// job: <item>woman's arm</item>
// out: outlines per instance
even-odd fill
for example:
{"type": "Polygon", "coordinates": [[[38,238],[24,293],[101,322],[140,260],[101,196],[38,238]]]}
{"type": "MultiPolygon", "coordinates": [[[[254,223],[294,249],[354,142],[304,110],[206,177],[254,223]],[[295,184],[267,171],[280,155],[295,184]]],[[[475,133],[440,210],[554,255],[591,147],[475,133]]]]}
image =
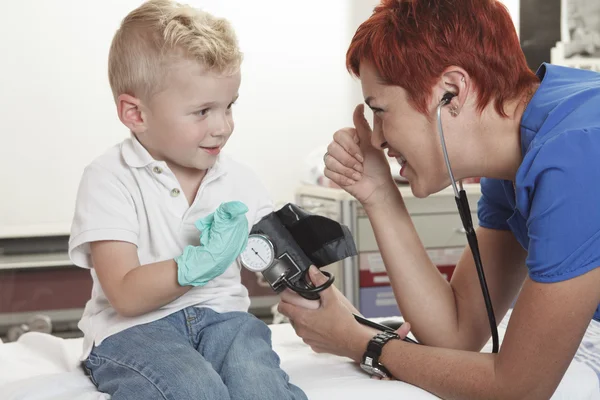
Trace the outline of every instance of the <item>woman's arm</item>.
{"type": "MultiPolygon", "coordinates": [[[[588,325],[600,301],[600,267],[584,275],[560,283],[544,284],[526,280],[513,313],[499,354],[489,354],[411,344],[396,340],[389,341],[384,347],[380,361],[396,378],[422,388],[444,399],[499,399],[503,400],[520,399],[547,399],[551,397],[572,360],[588,325]]],[[[351,358],[359,362],[373,333],[370,329],[355,322],[352,317],[332,291],[328,289],[321,294],[321,308],[317,310],[307,310],[281,302],[279,309],[292,320],[297,333],[317,352],[327,352],[351,358]]]]}
{"type": "MultiPolygon", "coordinates": [[[[396,378],[423,388],[445,399],[547,399],[551,397],[572,360],[575,353],[600,301],[600,267],[584,275],[563,282],[548,284],[538,283],[527,279],[511,318],[500,352],[496,355],[420,346],[397,341],[389,342],[384,348],[381,361],[396,378]]],[[[360,357],[362,350],[357,348],[353,358],[360,357]]]]}
{"type": "MultiPolygon", "coordinates": [[[[491,335],[486,309],[472,256],[468,247],[464,252],[449,284],[429,258],[412,222],[399,192],[386,198],[386,203],[366,208],[380,250],[400,309],[406,320],[411,322],[413,333],[423,343],[435,346],[479,351],[491,335]]],[[[489,290],[497,321],[501,320],[520,289],[526,274],[525,259],[527,254],[510,232],[481,228],[477,230],[480,251],[489,290]]]]}

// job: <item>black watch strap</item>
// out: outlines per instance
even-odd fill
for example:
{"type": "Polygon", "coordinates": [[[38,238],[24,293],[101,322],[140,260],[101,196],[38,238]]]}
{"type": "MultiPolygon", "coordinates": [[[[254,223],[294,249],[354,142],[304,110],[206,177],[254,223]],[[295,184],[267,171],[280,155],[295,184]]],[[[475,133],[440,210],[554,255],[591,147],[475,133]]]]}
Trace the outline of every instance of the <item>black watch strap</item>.
{"type": "Polygon", "coordinates": [[[383,347],[389,340],[394,339],[401,339],[397,333],[389,331],[385,331],[377,334],[370,340],[368,344],[367,349],[363,356],[363,363],[367,363],[379,369],[385,373],[389,376],[391,375],[389,372],[379,361],[383,347]]]}

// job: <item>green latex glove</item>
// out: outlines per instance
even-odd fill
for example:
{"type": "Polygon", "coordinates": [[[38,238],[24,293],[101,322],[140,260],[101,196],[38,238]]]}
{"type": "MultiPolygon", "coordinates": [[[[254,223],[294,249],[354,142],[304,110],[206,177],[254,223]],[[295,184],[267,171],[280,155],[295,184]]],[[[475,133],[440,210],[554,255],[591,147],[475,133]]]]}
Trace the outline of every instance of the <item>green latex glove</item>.
{"type": "Polygon", "coordinates": [[[181,256],[175,258],[178,268],[178,283],[182,286],[202,286],[223,273],[234,261],[246,247],[248,238],[248,223],[245,215],[248,210],[246,205],[238,201],[232,201],[220,205],[215,212],[197,221],[195,225],[201,233],[200,238],[200,246],[187,246],[181,256]]]}

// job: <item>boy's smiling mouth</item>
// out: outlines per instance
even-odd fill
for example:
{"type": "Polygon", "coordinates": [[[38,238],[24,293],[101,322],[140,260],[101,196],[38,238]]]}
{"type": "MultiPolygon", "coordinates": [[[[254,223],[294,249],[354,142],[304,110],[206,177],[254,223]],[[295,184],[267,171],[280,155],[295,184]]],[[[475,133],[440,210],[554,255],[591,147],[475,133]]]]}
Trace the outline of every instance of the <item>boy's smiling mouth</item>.
{"type": "Polygon", "coordinates": [[[217,155],[220,153],[221,147],[222,146],[214,146],[210,147],[206,146],[200,146],[201,149],[212,155],[217,155]]]}

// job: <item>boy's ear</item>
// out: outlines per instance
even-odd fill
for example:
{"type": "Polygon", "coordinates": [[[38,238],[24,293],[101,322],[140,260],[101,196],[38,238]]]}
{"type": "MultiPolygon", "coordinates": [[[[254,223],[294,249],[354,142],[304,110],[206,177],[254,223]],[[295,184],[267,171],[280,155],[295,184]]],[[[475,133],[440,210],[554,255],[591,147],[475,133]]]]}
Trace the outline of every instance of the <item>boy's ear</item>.
{"type": "Polygon", "coordinates": [[[133,96],[126,94],[120,94],[117,99],[117,110],[119,118],[123,124],[129,128],[134,133],[138,134],[143,133],[146,129],[145,117],[141,109],[141,100],[133,96]]]}

